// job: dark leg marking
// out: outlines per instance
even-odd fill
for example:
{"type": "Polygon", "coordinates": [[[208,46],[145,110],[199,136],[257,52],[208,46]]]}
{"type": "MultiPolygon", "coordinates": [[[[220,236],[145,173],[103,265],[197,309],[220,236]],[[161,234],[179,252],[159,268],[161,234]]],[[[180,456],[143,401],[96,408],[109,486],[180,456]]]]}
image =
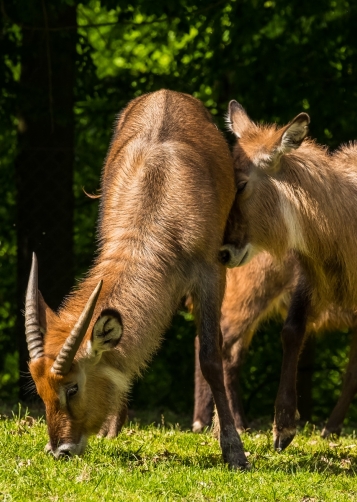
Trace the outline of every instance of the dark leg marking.
{"type": "Polygon", "coordinates": [[[274,448],[278,450],[283,450],[290,444],[296,433],[297,403],[297,396],[296,383],[298,362],[304,339],[306,330],[306,324],[311,302],[311,298],[310,291],[304,278],[301,276],[295,292],[293,294],[287,318],[284,324],[282,332],[283,358],[279,388],[275,404],[275,417],[273,426],[274,448]]]}

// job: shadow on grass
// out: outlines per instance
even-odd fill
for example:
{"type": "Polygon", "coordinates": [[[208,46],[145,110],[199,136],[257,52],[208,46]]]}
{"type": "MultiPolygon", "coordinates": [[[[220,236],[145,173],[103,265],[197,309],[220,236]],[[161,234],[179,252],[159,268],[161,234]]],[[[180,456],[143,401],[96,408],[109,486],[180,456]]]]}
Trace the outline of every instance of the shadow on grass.
{"type": "MultiPolygon", "coordinates": [[[[318,453],[307,456],[305,451],[291,453],[288,456],[283,453],[273,453],[266,455],[259,452],[251,454],[248,459],[251,464],[250,472],[279,473],[277,472],[293,475],[303,472],[316,473],[327,477],[332,476],[340,476],[343,474],[349,477],[356,477],[357,464],[356,459],[352,459],[345,456],[336,455],[327,457],[318,453]]],[[[111,451],[106,453],[106,456],[119,463],[131,471],[136,469],[141,472],[151,471],[163,467],[188,467],[197,468],[205,470],[224,466],[221,455],[220,454],[200,452],[198,447],[196,452],[192,455],[171,452],[167,450],[153,454],[142,454],[137,450],[133,449],[125,451],[111,451]]]]}
{"type": "Polygon", "coordinates": [[[153,454],[142,454],[139,450],[132,449],[124,451],[111,451],[106,453],[107,456],[123,465],[127,465],[128,468],[134,468],[145,469],[150,468],[154,469],[165,465],[173,467],[173,466],[198,467],[203,469],[207,469],[223,465],[221,456],[220,454],[200,452],[198,448],[194,455],[184,454],[170,451],[166,449],[153,454]]]}

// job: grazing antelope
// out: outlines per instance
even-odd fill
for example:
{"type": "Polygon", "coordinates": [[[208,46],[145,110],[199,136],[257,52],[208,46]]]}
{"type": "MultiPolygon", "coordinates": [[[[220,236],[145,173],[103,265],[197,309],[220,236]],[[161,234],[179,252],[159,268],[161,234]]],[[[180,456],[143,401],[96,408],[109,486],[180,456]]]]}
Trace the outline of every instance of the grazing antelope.
{"type": "MultiPolygon", "coordinates": [[[[239,371],[254,334],[260,322],[273,316],[286,317],[290,299],[298,280],[299,264],[292,252],[281,261],[275,259],[268,253],[262,251],[243,267],[228,269],[226,290],[222,306],[221,328],[223,340],[222,355],[226,389],[236,428],[240,433],[248,426],[240,396],[237,390],[239,386],[239,371]]],[[[352,311],[342,311],[332,307],[314,319],[310,319],[307,328],[308,333],[315,333],[330,330],[344,330],[349,327],[352,332],[352,346],[344,383],[340,397],[322,433],[323,438],[333,433],[339,434],[349,406],[357,390],[356,384],[357,346],[357,315],[352,311]]],[[[192,431],[200,432],[210,424],[213,411],[213,403],[212,394],[200,371],[197,351],[199,344],[196,339],[195,390],[195,404],[192,431]]]]}
{"type": "Polygon", "coordinates": [[[187,95],[166,90],[138,97],[130,103],[119,118],[102,176],[98,255],[87,276],[70,295],[56,314],[45,305],[37,287],[37,265],[34,257],[27,291],[25,312],[26,334],[30,355],[30,370],[39,394],[45,403],[49,437],[48,450],[57,458],[82,453],[90,434],[115,435],[131,383],[146,365],[155,351],[181,299],[188,291],[192,295],[201,347],[200,358],[202,372],[209,383],[217,406],[221,429],[220,442],[224,460],[232,467],[245,467],[247,463],[239,436],[236,431],[225,392],[220,347],[220,310],[225,284],[225,269],[218,261],[217,257],[235,191],[232,159],[225,141],[213,123],[209,114],[199,101],[187,95]]]}
{"type": "MultiPolygon", "coordinates": [[[[252,122],[242,107],[233,100],[229,106],[229,116],[231,127],[237,138],[234,155],[237,195],[227,225],[224,242],[221,252],[221,261],[230,266],[240,266],[247,262],[259,251],[266,250],[281,260],[289,250],[294,250],[302,270],[290,304],[289,311],[282,331],[283,359],[280,383],[275,405],[274,444],[277,449],[283,449],[291,442],[296,432],[295,418],[296,412],[296,374],[299,354],[303,343],[307,323],[332,305],[338,309],[355,311],[357,304],[357,256],[355,252],[357,245],[357,146],[353,143],[330,154],[327,149],[305,138],[310,120],[306,113],[301,113],[282,129],[274,125],[259,125],[252,122]]],[[[351,394],[357,389],[357,371],[354,367],[349,386],[351,394]]]]}

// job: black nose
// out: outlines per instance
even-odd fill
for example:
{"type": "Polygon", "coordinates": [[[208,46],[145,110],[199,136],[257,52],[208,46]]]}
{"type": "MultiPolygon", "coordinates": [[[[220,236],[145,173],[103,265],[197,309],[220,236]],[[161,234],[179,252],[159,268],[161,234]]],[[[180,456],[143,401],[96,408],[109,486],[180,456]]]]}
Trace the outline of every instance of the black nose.
{"type": "Polygon", "coordinates": [[[231,253],[226,249],[219,251],[219,255],[218,258],[221,264],[225,265],[230,261],[231,257],[231,253]]]}
{"type": "Polygon", "coordinates": [[[71,451],[66,449],[65,450],[61,450],[57,455],[57,459],[69,459],[71,456],[71,451]]]}

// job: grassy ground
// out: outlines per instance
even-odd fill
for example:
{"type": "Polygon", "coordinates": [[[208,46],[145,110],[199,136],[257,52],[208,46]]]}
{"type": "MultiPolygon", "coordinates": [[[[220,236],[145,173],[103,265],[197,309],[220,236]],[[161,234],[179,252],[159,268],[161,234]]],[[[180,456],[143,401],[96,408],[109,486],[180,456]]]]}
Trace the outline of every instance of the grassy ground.
{"type": "Polygon", "coordinates": [[[250,472],[232,472],[222,463],[218,442],[209,434],[195,435],[187,431],[181,431],[179,426],[128,424],[116,440],[91,439],[83,458],[76,457],[70,460],[55,461],[43,451],[48,438],[44,420],[27,417],[2,415],[0,422],[0,500],[9,501],[172,501],[288,501],[310,502],[325,501],[357,501],[357,440],[353,431],[339,439],[327,441],[320,438],[318,431],[311,427],[305,427],[286,451],[280,454],[273,451],[271,432],[256,432],[243,435],[245,449],[248,453],[252,468],[250,472]]]}

